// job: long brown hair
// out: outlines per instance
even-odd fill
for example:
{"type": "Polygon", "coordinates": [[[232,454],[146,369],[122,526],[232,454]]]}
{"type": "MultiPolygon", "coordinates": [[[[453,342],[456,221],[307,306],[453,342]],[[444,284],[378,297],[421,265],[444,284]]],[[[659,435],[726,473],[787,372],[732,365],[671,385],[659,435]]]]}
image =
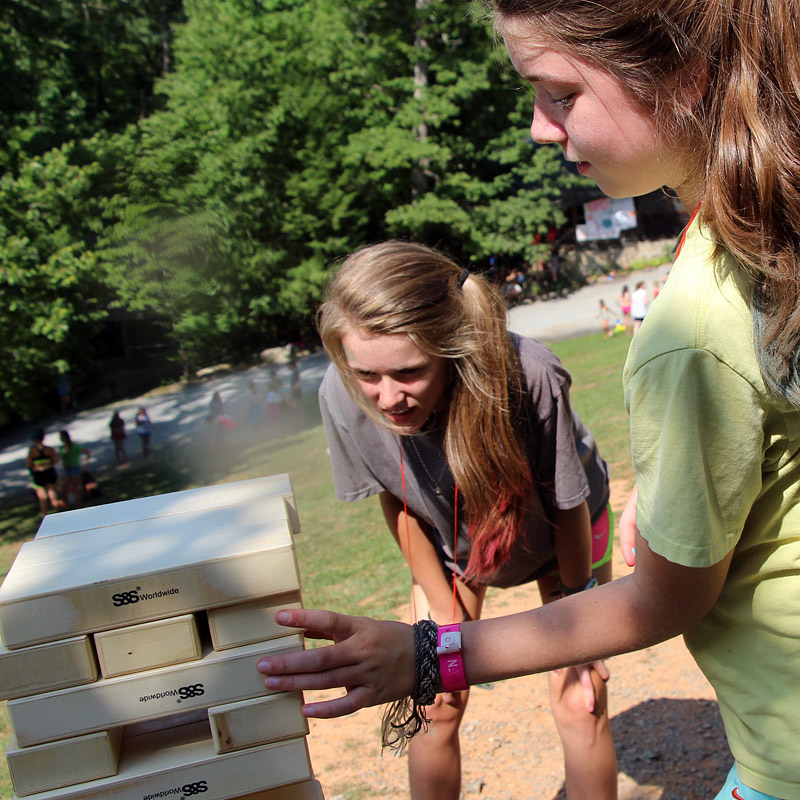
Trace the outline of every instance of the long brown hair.
{"type": "Polygon", "coordinates": [[[699,216],[717,240],[719,252],[727,250],[750,272],[754,287],[751,303],[758,360],[767,386],[798,406],[800,400],[800,176],[800,0],[487,0],[501,32],[506,19],[528,23],[536,34],[613,74],[642,108],[652,113],[665,137],[684,155],[703,200],[699,216]],[[697,93],[697,103],[687,103],[687,88],[697,93]]]}
{"type": "Polygon", "coordinates": [[[405,334],[423,352],[447,359],[453,370],[442,446],[462,499],[472,546],[465,576],[475,578],[491,574],[508,559],[514,541],[521,533],[532,480],[524,442],[514,423],[523,399],[519,361],[506,328],[506,305],[497,291],[479,275],[465,275],[456,264],[440,252],[422,245],[400,241],[390,241],[361,249],[343,261],[327,287],[325,300],[318,313],[318,328],[325,347],[355,402],[378,423],[394,428],[374,411],[358,388],[342,347],[342,337],[351,330],[377,335],[405,334]]]}

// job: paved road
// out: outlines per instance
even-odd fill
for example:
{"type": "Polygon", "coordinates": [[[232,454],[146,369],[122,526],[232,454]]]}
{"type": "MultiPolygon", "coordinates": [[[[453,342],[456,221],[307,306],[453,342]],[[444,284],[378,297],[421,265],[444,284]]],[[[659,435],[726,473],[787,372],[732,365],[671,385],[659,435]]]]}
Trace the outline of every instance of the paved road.
{"type": "MultiPolygon", "coordinates": [[[[91,450],[93,471],[100,472],[114,463],[113,446],[109,439],[108,423],[114,411],[118,409],[125,420],[129,434],[126,444],[128,456],[134,461],[141,459],[139,443],[132,421],[140,404],[146,406],[154,424],[153,441],[154,457],[160,451],[184,444],[198,436],[208,436],[205,422],[210,398],[215,391],[221,391],[227,413],[236,419],[243,419],[247,410],[247,383],[254,379],[264,397],[269,374],[263,366],[226,374],[177,391],[118,402],[103,407],[62,416],[55,415],[8,432],[0,440],[0,505],[21,497],[30,497],[29,476],[24,463],[30,443],[29,434],[41,425],[48,433],[45,442],[53,447],[58,444],[57,430],[67,427],[73,439],[91,450]]],[[[509,326],[512,331],[549,343],[599,331],[597,314],[600,298],[614,310],[616,297],[624,282],[632,288],[637,280],[646,280],[648,288],[665,273],[662,267],[581,288],[566,297],[520,305],[510,310],[509,326]]],[[[315,392],[324,372],[327,360],[321,353],[299,360],[303,392],[315,392]]],[[[279,367],[278,373],[288,381],[289,367],[279,367]]]]}

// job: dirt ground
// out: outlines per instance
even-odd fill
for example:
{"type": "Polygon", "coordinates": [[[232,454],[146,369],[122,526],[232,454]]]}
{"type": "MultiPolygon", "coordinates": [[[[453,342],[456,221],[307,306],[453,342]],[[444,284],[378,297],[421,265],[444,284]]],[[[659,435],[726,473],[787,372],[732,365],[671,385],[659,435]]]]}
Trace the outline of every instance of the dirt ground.
{"type": "MultiPolygon", "coordinates": [[[[695,664],[680,637],[636,653],[610,659],[609,705],[619,764],[619,800],[712,800],[732,763],[713,691],[695,664]]],[[[561,749],[550,712],[546,676],[533,676],[494,684],[491,689],[473,688],[461,732],[463,774],[462,797],[469,800],[565,800],[561,749]]],[[[366,709],[342,720],[310,721],[309,745],[313,767],[328,800],[367,800],[373,798],[397,800],[408,797],[406,757],[380,753],[378,709],[366,709]]],[[[484,616],[497,616],[540,605],[536,585],[488,593],[484,616]]],[[[615,548],[614,575],[618,578],[630,571],[615,548]]],[[[308,692],[307,701],[322,697],[326,693],[308,692]]],[[[400,618],[409,618],[407,608],[400,618]]]]}

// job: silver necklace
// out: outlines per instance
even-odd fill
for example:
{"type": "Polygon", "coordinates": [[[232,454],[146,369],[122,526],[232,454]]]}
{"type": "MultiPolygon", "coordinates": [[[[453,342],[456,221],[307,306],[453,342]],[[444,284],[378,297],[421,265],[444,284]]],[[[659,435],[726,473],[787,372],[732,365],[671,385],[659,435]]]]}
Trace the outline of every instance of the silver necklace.
{"type": "Polygon", "coordinates": [[[417,458],[429,480],[434,489],[435,494],[440,496],[442,493],[440,486],[445,471],[447,467],[447,462],[445,458],[437,479],[434,479],[420,453],[415,442],[415,438],[411,435],[410,439],[412,447],[413,448],[417,458]]]}

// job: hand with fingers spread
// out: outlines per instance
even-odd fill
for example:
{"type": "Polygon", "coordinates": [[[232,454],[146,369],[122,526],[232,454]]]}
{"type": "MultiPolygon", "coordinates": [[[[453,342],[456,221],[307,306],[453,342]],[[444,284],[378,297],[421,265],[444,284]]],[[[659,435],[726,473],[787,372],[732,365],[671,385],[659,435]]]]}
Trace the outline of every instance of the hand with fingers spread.
{"type": "Polygon", "coordinates": [[[306,704],[302,711],[307,717],[330,718],[346,715],[368,706],[378,705],[406,697],[413,691],[415,672],[414,636],[412,627],[403,623],[348,616],[320,610],[283,610],[276,614],[276,621],[285,626],[305,629],[306,637],[333,641],[334,645],[261,659],[257,665],[258,671],[266,676],[264,682],[267,688],[279,691],[295,691],[344,687],[347,695],[331,700],[306,704]]]}

